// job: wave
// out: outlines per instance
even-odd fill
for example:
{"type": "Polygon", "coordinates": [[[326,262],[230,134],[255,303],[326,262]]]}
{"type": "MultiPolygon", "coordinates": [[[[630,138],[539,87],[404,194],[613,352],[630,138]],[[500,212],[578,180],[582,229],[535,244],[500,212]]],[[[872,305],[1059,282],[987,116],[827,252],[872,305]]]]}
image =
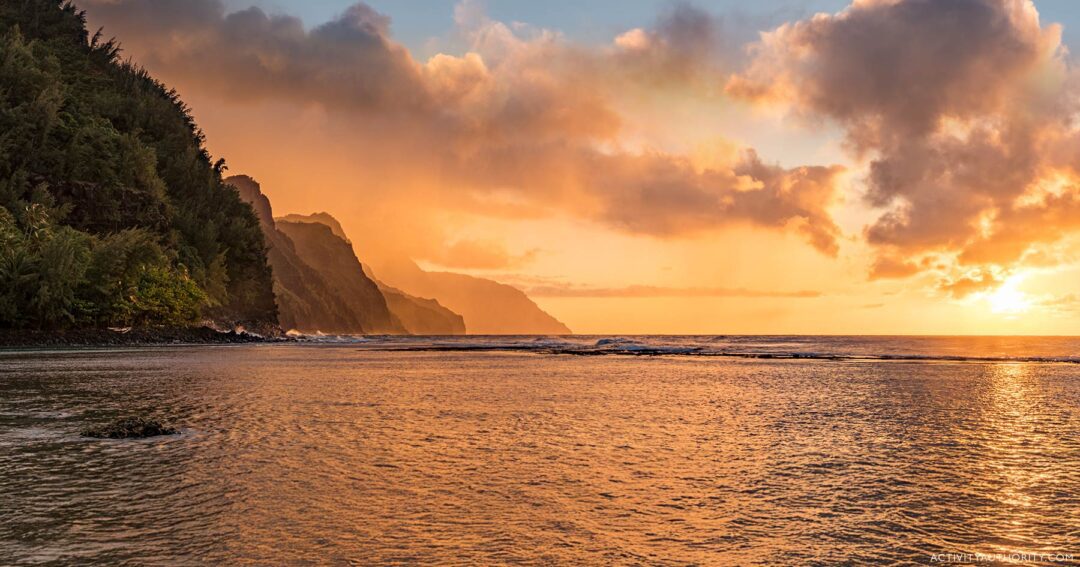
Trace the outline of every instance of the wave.
{"type": "Polygon", "coordinates": [[[678,336],[614,336],[596,337],[574,336],[362,336],[289,333],[296,341],[306,343],[355,345],[365,350],[380,350],[430,352],[519,352],[546,355],[593,356],[705,357],[782,360],[934,362],[1031,363],[1080,363],[1080,356],[1071,353],[1080,352],[1080,340],[1064,338],[1011,338],[1011,343],[999,344],[1003,339],[979,337],[780,337],[734,336],[682,337],[678,336]]]}

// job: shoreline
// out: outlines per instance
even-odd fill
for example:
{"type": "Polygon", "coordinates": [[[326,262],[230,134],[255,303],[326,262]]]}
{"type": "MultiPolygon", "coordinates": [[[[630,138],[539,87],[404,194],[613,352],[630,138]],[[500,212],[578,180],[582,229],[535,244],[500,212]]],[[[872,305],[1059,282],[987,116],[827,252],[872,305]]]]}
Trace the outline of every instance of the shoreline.
{"type": "Polygon", "coordinates": [[[222,332],[209,327],[197,327],[155,328],[134,328],[124,331],[105,329],[37,330],[18,330],[8,329],[0,330],[0,349],[27,348],[76,347],[145,346],[179,345],[188,344],[242,344],[284,342],[290,340],[283,337],[266,337],[248,332],[231,330],[222,332]]]}

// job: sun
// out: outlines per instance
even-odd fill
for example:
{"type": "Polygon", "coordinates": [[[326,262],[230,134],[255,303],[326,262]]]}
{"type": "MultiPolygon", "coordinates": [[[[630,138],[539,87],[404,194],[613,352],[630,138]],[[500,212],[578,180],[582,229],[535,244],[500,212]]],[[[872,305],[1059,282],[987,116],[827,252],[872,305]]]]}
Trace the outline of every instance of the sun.
{"type": "Polygon", "coordinates": [[[987,294],[985,298],[989,304],[992,312],[996,314],[1015,315],[1027,312],[1032,304],[1031,298],[1025,293],[1016,288],[1024,278],[1020,276],[1013,276],[1005,281],[997,290],[987,294]]]}

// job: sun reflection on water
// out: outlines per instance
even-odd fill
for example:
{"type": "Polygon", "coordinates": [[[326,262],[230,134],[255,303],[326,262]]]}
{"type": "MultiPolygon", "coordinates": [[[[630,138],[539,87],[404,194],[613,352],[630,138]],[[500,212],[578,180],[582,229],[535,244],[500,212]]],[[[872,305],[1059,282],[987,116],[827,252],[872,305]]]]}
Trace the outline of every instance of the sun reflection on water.
{"type": "Polygon", "coordinates": [[[984,471],[975,485],[996,501],[991,514],[980,522],[998,534],[981,553],[1010,555],[1061,551],[1052,549],[1031,548],[1030,542],[1039,541],[1039,516],[1034,510],[1044,510],[1050,503],[1045,501],[1047,487],[1052,486],[1051,467],[1045,466],[1048,456],[1052,457],[1056,441],[1040,426],[1038,410],[1041,396],[1036,365],[1028,363],[999,363],[987,367],[990,391],[987,412],[977,436],[983,439],[983,447],[976,466],[984,471]]]}
{"type": "MultiPolygon", "coordinates": [[[[258,347],[146,350],[118,357],[110,353],[7,357],[6,381],[0,381],[0,484],[0,556],[13,563],[35,562],[29,542],[48,543],[58,556],[114,565],[152,557],[198,557],[206,563],[307,564],[333,563],[544,564],[927,564],[935,554],[1009,554],[1075,553],[1080,487],[1080,386],[1075,365],[1031,362],[728,360],[713,357],[561,356],[484,353],[361,351],[351,347],[258,347]],[[76,434],[90,422],[146,405],[151,400],[190,432],[176,438],[128,443],[86,441],[76,434]]],[[[1011,352],[997,339],[932,339],[939,353],[960,341],[967,352],[1011,352]]],[[[888,338],[890,353],[913,345],[888,338]]],[[[1029,340],[1019,352],[1037,352],[1029,340]]]]}

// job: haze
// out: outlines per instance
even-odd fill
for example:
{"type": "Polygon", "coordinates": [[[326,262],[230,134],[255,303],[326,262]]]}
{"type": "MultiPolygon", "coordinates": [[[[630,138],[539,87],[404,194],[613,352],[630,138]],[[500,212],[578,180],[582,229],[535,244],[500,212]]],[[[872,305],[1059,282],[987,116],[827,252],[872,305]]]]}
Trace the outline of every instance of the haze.
{"type": "Polygon", "coordinates": [[[280,214],[328,211],[341,222],[360,258],[376,267],[406,257],[427,269],[478,275],[516,286],[577,333],[1074,334],[1080,331],[1077,294],[1080,209],[1076,82],[1066,3],[1019,0],[859,0],[844,2],[679,3],[639,2],[562,3],[547,12],[528,2],[265,2],[205,0],[82,0],[92,26],[120,39],[127,54],[182,94],[205,133],[210,151],[227,160],[231,172],[256,177],[280,214]]]}

